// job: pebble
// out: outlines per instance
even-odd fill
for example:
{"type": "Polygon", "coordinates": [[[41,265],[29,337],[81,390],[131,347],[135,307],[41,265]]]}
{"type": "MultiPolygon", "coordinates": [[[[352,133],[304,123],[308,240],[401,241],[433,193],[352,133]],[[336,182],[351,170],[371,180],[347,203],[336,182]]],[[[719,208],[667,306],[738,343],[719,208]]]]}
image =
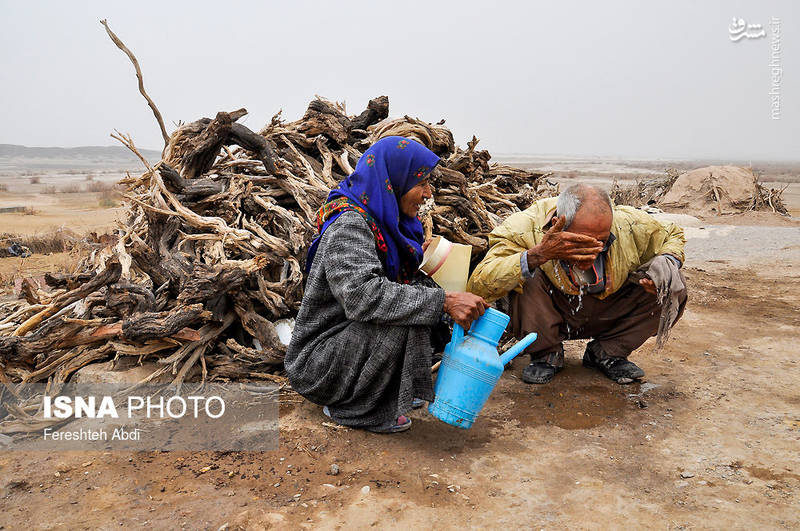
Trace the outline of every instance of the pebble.
{"type": "Polygon", "coordinates": [[[681,478],[686,479],[693,478],[695,475],[693,473],[687,472],[681,472],[680,475],[681,478]]]}
{"type": "Polygon", "coordinates": [[[362,495],[368,495],[370,492],[370,487],[367,485],[366,485],[362,487],[361,490],[362,495]]]}
{"type": "Polygon", "coordinates": [[[335,476],[339,474],[340,470],[338,465],[334,463],[334,464],[331,465],[329,474],[335,476]]]}

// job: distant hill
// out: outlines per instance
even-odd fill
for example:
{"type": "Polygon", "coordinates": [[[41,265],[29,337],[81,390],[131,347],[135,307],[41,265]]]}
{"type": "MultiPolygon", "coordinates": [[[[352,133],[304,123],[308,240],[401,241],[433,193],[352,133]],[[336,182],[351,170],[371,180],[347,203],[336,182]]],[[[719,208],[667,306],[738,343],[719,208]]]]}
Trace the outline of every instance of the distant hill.
{"type": "MultiPolygon", "coordinates": [[[[123,146],[87,146],[70,148],[54,147],[31,147],[9,144],[0,144],[0,158],[58,159],[63,160],[88,160],[97,161],[101,160],[114,161],[137,161],[136,156],[123,146]]],[[[153,150],[139,149],[143,156],[149,160],[158,161],[161,155],[158,151],[153,150]]]]}
{"type": "MultiPolygon", "coordinates": [[[[128,168],[141,165],[141,161],[124,146],[84,146],[71,148],[51,147],[35,147],[21,146],[14,144],[0,144],[0,168],[8,170],[21,169],[94,168],[128,168]]],[[[150,149],[140,149],[139,152],[149,161],[155,163],[161,159],[161,152],[150,149]]]]}

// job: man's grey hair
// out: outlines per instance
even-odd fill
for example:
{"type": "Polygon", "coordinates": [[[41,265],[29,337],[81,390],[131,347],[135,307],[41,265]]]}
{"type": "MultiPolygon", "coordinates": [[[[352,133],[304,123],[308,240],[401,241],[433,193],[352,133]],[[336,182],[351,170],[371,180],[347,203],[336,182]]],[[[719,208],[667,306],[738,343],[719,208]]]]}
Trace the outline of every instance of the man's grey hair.
{"type": "Polygon", "coordinates": [[[576,184],[567,188],[558,195],[556,207],[556,215],[565,217],[565,230],[572,224],[576,215],[584,203],[588,202],[587,204],[597,203],[608,207],[609,211],[613,212],[613,208],[611,200],[607,192],[597,187],[583,184],[576,184]]]}

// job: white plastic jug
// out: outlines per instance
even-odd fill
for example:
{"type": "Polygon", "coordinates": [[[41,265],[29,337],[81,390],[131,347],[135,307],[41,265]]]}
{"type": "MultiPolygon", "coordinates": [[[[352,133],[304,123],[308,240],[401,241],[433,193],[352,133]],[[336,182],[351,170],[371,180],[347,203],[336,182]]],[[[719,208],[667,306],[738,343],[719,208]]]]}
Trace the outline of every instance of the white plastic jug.
{"type": "Polygon", "coordinates": [[[435,236],[427,248],[423,260],[419,268],[421,270],[447,291],[456,291],[461,292],[466,291],[472,247],[467,245],[453,243],[441,236],[435,236]]]}

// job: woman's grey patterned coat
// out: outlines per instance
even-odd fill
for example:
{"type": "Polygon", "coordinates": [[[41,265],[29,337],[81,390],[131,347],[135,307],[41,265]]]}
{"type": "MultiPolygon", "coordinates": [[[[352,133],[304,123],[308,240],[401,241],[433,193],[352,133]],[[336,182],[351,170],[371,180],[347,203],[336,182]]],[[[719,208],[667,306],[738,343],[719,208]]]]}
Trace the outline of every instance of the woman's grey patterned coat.
{"type": "Polygon", "coordinates": [[[314,403],[328,405],[333,419],[342,424],[356,426],[376,425],[391,421],[410,410],[412,398],[433,399],[431,372],[431,328],[442,318],[445,293],[442,288],[416,284],[405,285],[390,281],[385,274],[375,246],[375,240],[365,220],[356,212],[344,212],[324,233],[307,280],[305,292],[285,361],[290,383],[296,391],[314,403]]]}

